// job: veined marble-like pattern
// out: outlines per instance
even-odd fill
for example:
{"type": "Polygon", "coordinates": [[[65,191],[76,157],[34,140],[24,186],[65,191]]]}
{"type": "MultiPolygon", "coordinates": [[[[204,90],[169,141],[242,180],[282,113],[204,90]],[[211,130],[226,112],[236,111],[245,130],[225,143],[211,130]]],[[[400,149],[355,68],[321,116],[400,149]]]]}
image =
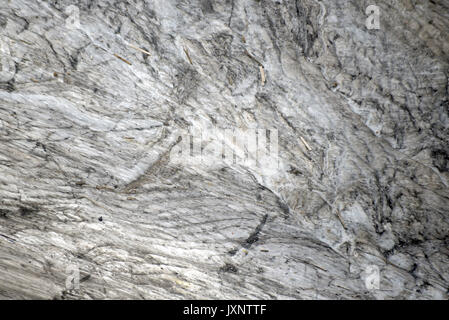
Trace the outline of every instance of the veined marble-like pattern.
{"type": "MultiPolygon", "coordinates": [[[[448,299],[449,289],[449,108],[448,95],[449,37],[449,1],[359,0],[126,0],[1,0],[0,7],[0,298],[91,299],[119,298],[182,299],[448,299]],[[202,158],[185,157],[172,161],[183,135],[192,137],[192,154],[217,144],[232,153],[249,156],[255,144],[242,145],[219,134],[222,130],[277,131],[276,171],[260,162],[224,161],[205,152],[202,158]],[[379,28],[368,28],[366,21],[376,14],[365,10],[370,4],[378,7],[379,28]]],[[[268,140],[267,135],[258,134],[257,142],[268,140]]]]}

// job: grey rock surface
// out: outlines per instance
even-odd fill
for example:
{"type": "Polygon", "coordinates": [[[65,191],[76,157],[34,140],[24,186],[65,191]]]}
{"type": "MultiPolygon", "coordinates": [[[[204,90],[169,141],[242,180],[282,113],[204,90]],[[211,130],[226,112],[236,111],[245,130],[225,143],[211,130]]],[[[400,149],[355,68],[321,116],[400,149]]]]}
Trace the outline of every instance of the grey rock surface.
{"type": "Polygon", "coordinates": [[[83,0],[75,1],[1,0],[0,5],[1,64],[0,83],[0,298],[92,299],[449,299],[449,109],[448,94],[449,38],[449,1],[383,0],[225,0],[83,0]],[[278,129],[279,167],[275,173],[265,168],[218,161],[211,167],[195,161],[171,162],[172,149],[179,147],[179,136],[211,132],[209,128],[278,129]],[[379,7],[380,29],[368,29],[366,9],[371,4],[379,7]],[[79,288],[65,284],[74,267],[80,271],[79,288]],[[379,271],[379,287],[366,286],[373,269],[379,271]]]}

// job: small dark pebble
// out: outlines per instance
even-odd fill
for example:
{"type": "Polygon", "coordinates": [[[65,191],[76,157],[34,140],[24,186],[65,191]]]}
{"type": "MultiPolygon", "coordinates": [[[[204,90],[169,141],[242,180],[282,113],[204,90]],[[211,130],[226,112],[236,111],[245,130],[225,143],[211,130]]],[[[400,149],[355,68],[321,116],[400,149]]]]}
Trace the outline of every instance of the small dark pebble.
{"type": "Polygon", "coordinates": [[[236,266],[232,265],[233,264],[226,263],[221,269],[221,271],[225,272],[236,273],[237,273],[238,270],[236,266]]]}

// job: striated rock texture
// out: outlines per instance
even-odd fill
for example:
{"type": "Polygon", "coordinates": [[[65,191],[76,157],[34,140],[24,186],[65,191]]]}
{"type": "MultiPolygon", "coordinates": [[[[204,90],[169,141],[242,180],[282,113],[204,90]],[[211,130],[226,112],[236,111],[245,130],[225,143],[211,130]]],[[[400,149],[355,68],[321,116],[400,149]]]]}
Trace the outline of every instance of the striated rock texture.
{"type": "Polygon", "coordinates": [[[0,7],[1,60],[0,87],[0,298],[100,299],[449,299],[449,110],[448,93],[449,39],[449,1],[385,0],[144,0],[1,0],[0,7]],[[171,162],[172,149],[179,146],[180,135],[213,132],[210,128],[278,129],[279,167],[275,174],[264,167],[217,161],[213,167],[197,161],[171,162]],[[379,7],[380,29],[368,29],[366,9],[371,4],[379,7]],[[69,276],[79,268],[79,289],[69,276]],[[379,270],[379,285],[372,281],[375,270],[379,270]]]}

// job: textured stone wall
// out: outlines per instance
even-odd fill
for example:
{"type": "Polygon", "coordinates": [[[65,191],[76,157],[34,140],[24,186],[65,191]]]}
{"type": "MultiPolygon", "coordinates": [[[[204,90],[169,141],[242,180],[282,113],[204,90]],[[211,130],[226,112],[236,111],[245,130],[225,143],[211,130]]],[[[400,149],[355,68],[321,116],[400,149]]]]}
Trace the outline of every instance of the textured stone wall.
{"type": "MultiPolygon", "coordinates": [[[[154,299],[448,299],[449,289],[449,108],[448,95],[449,35],[449,2],[445,0],[422,1],[408,0],[220,0],[81,0],[77,1],[1,0],[0,9],[0,298],[89,299],[121,298],[154,299]],[[218,161],[206,166],[200,161],[171,161],[180,144],[179,136],[205,136],[204,144],[222,140],[213,129],[276,129],[278,133],[278,166],[275,172],[266,167],[218,161]],[[379,28],[367,28],[367,6],[379,8],[379,28]],[[79,287],[70,279],[79,269],[79,287]],[[379,283],[369,282],[379,274],[379,283]]],[[[237,152],[237,146],[229,140],[225,147],[237,152]]]]}

